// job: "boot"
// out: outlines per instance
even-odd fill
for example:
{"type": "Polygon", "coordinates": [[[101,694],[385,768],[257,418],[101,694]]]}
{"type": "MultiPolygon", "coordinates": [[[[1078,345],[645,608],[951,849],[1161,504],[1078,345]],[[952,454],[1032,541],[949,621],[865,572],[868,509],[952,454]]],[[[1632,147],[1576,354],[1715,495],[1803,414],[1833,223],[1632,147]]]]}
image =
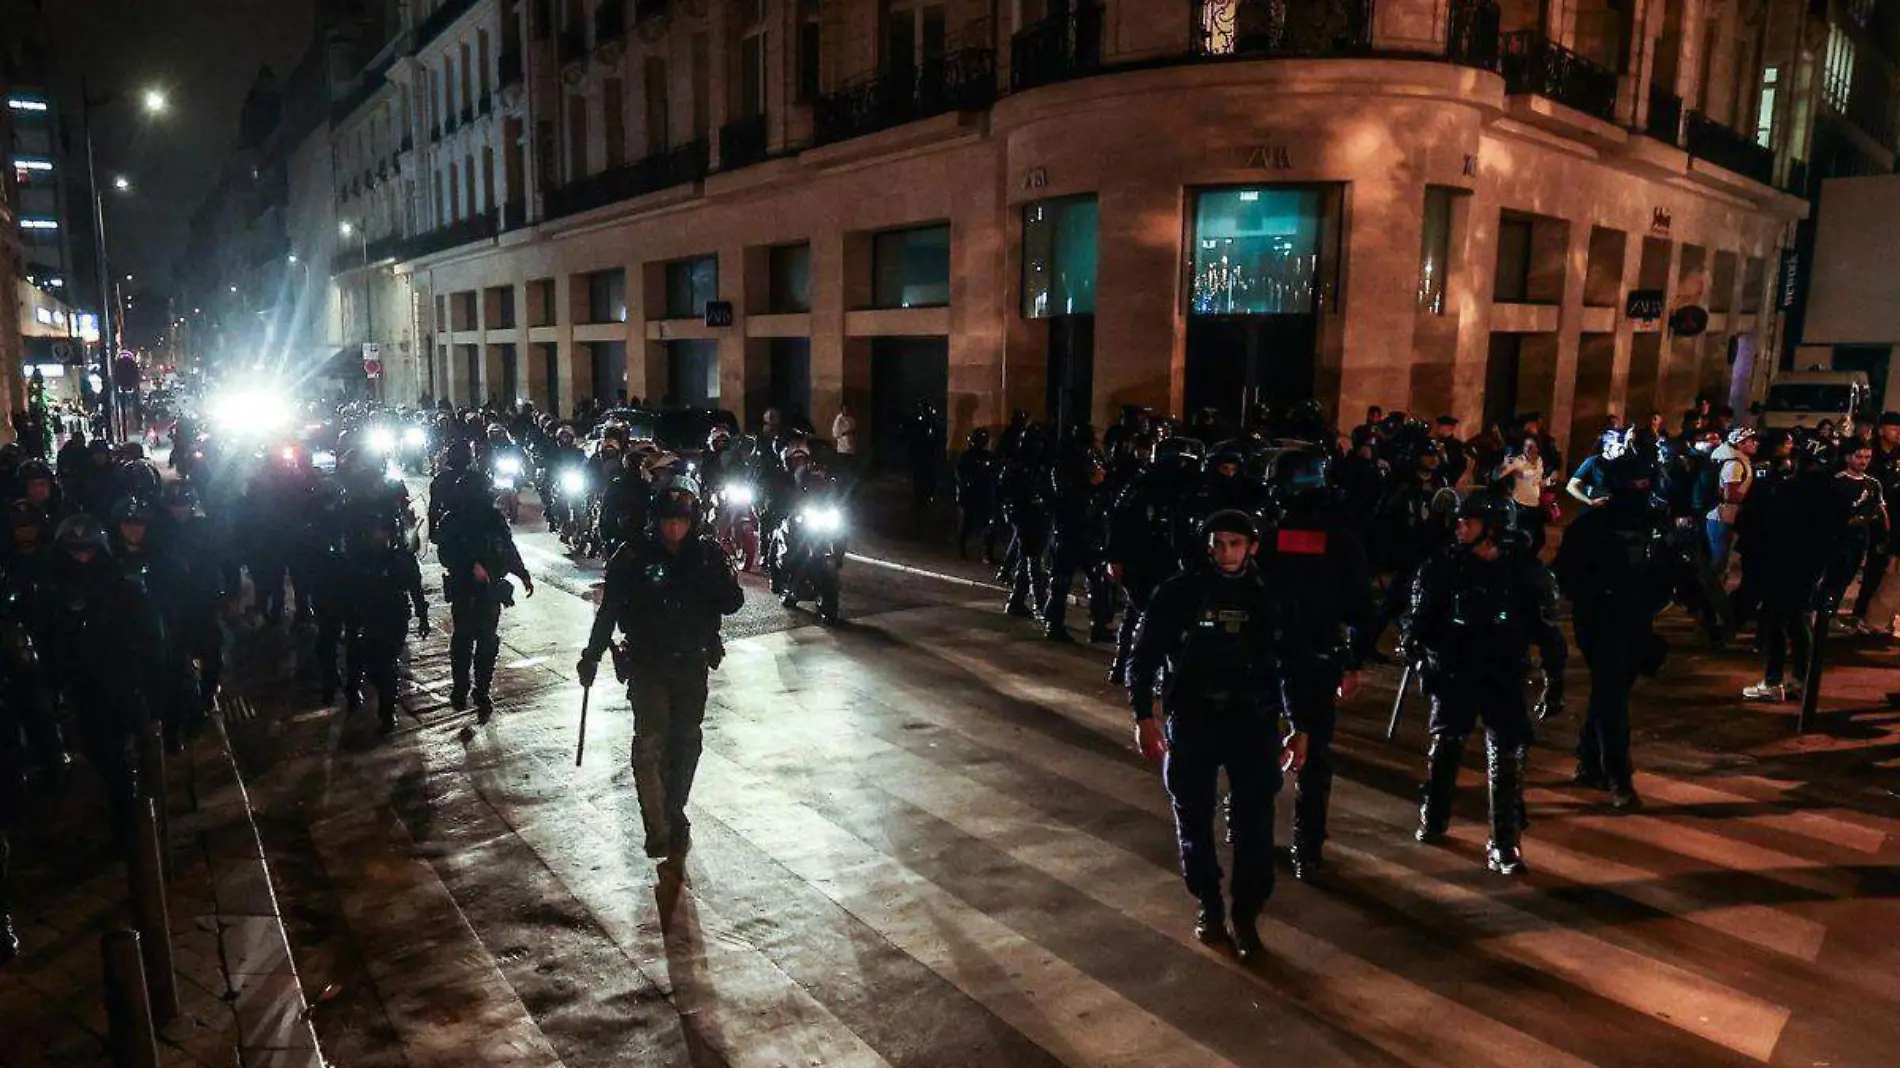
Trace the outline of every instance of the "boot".
{"type": "Polygon", "coordinates": [[[1294,809],[1292,814],[1290,859],[1292,874],[1301,882],[1311,882],[1321,874],[1323,867],[1323,846],[1326,836],[1326,811],[1331,785],[1296,779],[1294,809]]]}
{"type": "Polygon", "coordinates": [[[492,717],[493,707],[488,690],[485,686],[476,689],[472,695],[473,703],[477,712],[477,724],[487,724],[492,717]]]}
{"type": "Polygon", "coordinates": [[[1423,802],[1420,811],[1420,824],[1414,836],[1421,843],[1433,844],[1443,841],[1449,824],[1459,765],[1462,757],[1463,740],[1449,735],[1434,735],[1428,757],[1428,773],[1423,802]]]}
{"type": "Polygon", "coordinates": [[[665,859],[671,851],[670,830],[666,817],[666,794],[658,753],[643,754],[640,740],[635,740],[632,761],[633,776],[645,834],[644,851],[650,859],[665,859]]]}
{"type": "Polygon", "coordinates": [[[1258,908],[1237,906],[1232,916],[1232,937],[1238,957],[1244,963],[1249,963],[1264,955],[1264,946],[1257,930],[1258,908]]]}
{"type": "Polygon", "coordinates": [[[1526,780],[1528,775],[1529,759],[1529,745],[1518,746],[1515,752],[1519,773],[1517,784],[1515,803],[1517,820],[1520,835],[1531,826],[1525,796],[1526,780]]]}
{"type": "Polygon", "coordinates": [[[1528,870],[1519,849],[1520,832],[1519,825],[1524,766],[1521,749],[1504,747],[1493,737],[1487,737],[1490,838],[1486,850],[1487,868],[1492,871],[1507,876],[1519,875],[1528,870]]]}
{"type": "Polygon", "coordinates": [[[0,833],[0,967],[18,956],[21,946],[11,918],[6,888],[10,858],[10,843],[4,833],[0,833]]]}
{"type": "Polygon", "coordinates": [[[1213,946],[1230,945],[1232,940],[1227,926],[1225,905],[1219,896],[1202,899],[1196,914],[1194,930],[1195,938],[1204,944],[1213,946]]]}
{"type": "Polygon", "coordinates": [[[1620,811],[1634,811],[1643,807],[1643,800],[1633,787],[1633,782],[1626,782],[1609,786],[1610,794],[1609,800],[1613,809],[1620,811]]]}
{"type": "Polygon", "coordinates": [[[1606,791],[1610,789],[1610,783],[1599,766],[1579,759],[1571,780],[1572,784],[1579,787],[1606,791]]]}

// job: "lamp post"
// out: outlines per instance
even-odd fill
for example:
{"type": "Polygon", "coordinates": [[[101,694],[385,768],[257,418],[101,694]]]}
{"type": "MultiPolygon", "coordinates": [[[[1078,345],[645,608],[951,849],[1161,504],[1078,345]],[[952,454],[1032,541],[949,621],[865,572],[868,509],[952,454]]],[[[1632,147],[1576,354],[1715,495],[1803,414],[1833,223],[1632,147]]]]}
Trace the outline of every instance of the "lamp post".
{"type": "MultiPolygon", "coordinates": [[[[373,297],[370,277],[368,272],[369,260],[367,253],[367,228],[357,226],[347,219],[339,223],[339,234],[345,241],[355,237],[359,243],[361,276],[363,289],[363,336],[362,345],[373,343],[373,297]]],[[[382,391],[382,379],[379,371],[376,392],[380,395],[382,391]]]]}
{"type": "MultiPolygon", "coordinates": [[[[92,112],[113,102],[112,96],[93,97],[88,80],[82,75],[82,130],[85,146],[88,184],[91,192],[99,307],[101,349],[100,372],[107,436],[115,440],[123,438],[124,434],[116,401],[117,385],[113,378],[114,361],[121,339],[122,324],[113,303],[103,210],[104,197],[98,178],[92,126],[92,112]]],[[[146,114],[159,115],[169,108],[164,92],[148,88],[141,95],[141,105],[146,114]]],[[[131,181],[121,174],[112,182],[116,191],[130,192],[131,181]]]]}

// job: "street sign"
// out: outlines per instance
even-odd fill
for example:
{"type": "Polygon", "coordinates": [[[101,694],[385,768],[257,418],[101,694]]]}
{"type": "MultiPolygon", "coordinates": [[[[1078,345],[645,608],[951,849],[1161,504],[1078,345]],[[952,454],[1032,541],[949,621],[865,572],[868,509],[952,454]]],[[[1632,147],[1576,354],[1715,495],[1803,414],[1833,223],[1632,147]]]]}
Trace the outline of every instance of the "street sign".
{"type": "Polygon", "coordinates": [[[380,378],[382,371],[382,365],[379,360],[371,359],[365,359],[363,366],[367,377],[370,379],[376,379],[380,378]]]}
{"type": "Polygon", "coordinates": [[[374,342],[366,342],[361,346],[362,352],[362,357],[366,364],[372,361],[377,361],[380,357],[380,343],[374,342]]]}
{"type": "Polygon", "coordinates": [[[74,353],[72,345],[65,341],[55,341],[51,347],[52,356],[61,363],[69,363],[73,361],[74,353]]]}
{"type": "Polygon", "coordinates": [[[730,301],[710,301],[706,303],[705,314],[705,325],[709,327],[731,327],[734,323],[734,304],[730,301]]]}
{"type": "Polygon", "coordinates": [[[1708,328],[1710,315],[1707,310],[1699,306],[1689,305],[1678,309],[1669,319],[1669,327],[1677,337],[1692,338],[1702,335],[1708,328]]]}

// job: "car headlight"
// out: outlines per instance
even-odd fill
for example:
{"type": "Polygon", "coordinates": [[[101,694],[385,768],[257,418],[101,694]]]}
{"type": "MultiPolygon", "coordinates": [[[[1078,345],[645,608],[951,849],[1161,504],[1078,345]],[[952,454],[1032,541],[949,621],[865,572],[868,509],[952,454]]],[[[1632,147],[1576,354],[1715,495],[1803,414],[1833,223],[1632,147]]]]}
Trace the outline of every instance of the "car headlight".
{"type": "Polygon", "coordinates": [[[561,480],[561,488],[564,493],[573,496],[578,496],[586,492],[587,482],[585,474],[577,469],[570,469],[562,473],[561,480]]]}
{"type": "Polygon", "coordinates": [[[754,503],[755,495],[753,488],[748,485],[736,485],[726,489],[726,499],[729,504],[741,507],[749,507],[754,503]]]}
{"type": "Polygon", "coordinates": [[[496,468],[501,475],[510,476],[517,476],[521,473],[522,465],[518,458],[510,456],[505,456],[497,459],[496,468]]]}
{"type": "Polygon", "coordinates": [[[395,451],[397,440],[393,431],[385,427],[376,427],[369,431],[367,438],[369,446],[374,452],[385,455],[395,451]]]}
{"type": "Polygon", "coordinates": [[[402,440],[405,446],[412,448],[421,448],[427,445],[427,434],[421,427],[411,427],[404,431],[402,440]]]}

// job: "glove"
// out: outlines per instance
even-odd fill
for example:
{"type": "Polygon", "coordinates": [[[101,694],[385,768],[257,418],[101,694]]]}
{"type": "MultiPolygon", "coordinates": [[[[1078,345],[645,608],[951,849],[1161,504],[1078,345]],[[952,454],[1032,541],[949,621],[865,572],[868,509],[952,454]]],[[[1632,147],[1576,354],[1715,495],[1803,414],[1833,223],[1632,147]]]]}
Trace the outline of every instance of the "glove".
{"type": "Polygon", "coordinates": [[[583,687],[588,688],[592,686],[597,676],[599,664],[598,654],[587,653],[582,656],[576,666],[577,675],[583,687]]]}
{"type": "Polygon", "coordinates": [[[1549,680],[1546,684],[1544,693],[1538,705],[1537,714],[1540,722],[1559,717],[1563,714],[1564,698],[1564,685],[1561,678],[1549,680]]]}

